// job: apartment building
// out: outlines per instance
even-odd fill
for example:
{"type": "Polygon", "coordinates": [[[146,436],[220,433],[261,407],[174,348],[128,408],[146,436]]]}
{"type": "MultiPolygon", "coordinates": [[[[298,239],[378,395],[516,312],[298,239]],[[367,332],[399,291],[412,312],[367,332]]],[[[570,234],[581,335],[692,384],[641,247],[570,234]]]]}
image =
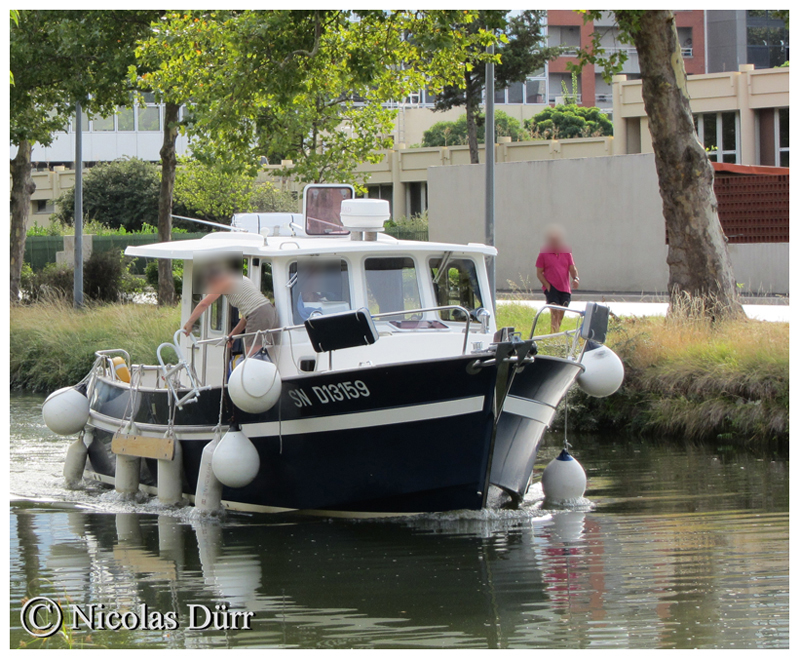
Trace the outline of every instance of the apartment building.
{"type": "MultiPolygon", "coordinates": [[[[583,16],[573,10],[551,10],[547,12],[548,32],[548,45],[559,46],[569,49],[561,56],[548,64],[548,103],[559,103],[564,85],[571,94],[577,91],[579,103],[585,106],[595,106],[610,110],[612,106],[612,95],[611,84],[605,81],[599,68],[589,64],[584,67],[578,77],[578,90],[572,90],[572,76],[567,65],[577,62],[576,50],[590,47],[594,32],[600,34],[600,43],[607,53],[624,52],[628,55],[621,72],[631,80],[640,76],[638,56],[634,47],[620,42],[619,31],[611,12],[604,12],[603,17],[596,21],[584,22],[583,16]]],[[[675,10],[678,33],[687,74],[706,74],[705,10],[675,10]]]]}

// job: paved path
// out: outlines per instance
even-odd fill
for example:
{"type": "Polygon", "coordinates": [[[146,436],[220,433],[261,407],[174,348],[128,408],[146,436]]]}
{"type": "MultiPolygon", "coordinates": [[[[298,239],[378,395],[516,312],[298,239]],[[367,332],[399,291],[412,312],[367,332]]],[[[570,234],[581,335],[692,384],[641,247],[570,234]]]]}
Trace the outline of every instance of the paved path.
{"type": "MultiPolygon", "coordinates": [[[[602,304],[607,304],[615,315],[622,316],[665,316],[668,308],[667,303],[655,302],[622,302],[606,301],[602,304]]],[[[765,304],[767,305],[744,304],[744,309],[748,317],[759,320],[782,322],[790,322],[790,305],[765,304]]],[[[545,303],[540,300],[522,300],[516,301],[498,300],[498,305],[515,302],[538,309],[545,303]]],[[[581,310],[585,309],[585,301],[575,301],[569,306],[574,309],[581,310]]]]}

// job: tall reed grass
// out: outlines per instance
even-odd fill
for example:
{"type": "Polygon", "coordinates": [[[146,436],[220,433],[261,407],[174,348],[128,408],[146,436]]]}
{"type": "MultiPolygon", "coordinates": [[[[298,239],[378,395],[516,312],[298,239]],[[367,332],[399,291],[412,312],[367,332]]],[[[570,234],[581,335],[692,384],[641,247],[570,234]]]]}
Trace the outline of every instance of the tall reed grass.
{"type": "Polygon", "coordinates": [[[12,388],[36,391],[49,391],[80,381],[92,366],[95,351],[100,349],[123,348],[129,352],[134,362],[156,363],[156,348],[160,343],[170,340],[180,324],[180,311],[178,307],[167,308],[138,304],[91,305],[81,311],[75,310],[65,300],[53,299],[46,303],[12,306],[10,313],[10,379],[12,388]]]}

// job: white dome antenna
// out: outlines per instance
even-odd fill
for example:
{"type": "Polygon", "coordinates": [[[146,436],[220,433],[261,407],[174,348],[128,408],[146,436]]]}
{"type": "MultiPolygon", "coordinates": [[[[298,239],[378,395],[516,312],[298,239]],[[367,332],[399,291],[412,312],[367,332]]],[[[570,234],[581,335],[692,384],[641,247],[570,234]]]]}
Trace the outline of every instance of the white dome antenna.
{"type": "Polygon", "coordinates": [[[361,198],[357,199],[344,200],[341,205],[341,221],[343,226],[351,232],[353,240],[377,241],[377,233],[384,231],[384,223],[391,218],[389,201],[380,199],[361,198]]]}

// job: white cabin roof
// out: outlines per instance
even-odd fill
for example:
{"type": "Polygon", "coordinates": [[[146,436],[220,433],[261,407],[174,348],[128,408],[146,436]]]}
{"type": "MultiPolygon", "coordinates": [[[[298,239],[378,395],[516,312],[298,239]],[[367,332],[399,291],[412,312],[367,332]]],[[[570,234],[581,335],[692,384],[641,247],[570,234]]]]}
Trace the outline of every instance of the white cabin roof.
{"type": "Polygon", "coordinates": [[[276,236],[267,238],[259,234],[239,232],[213,232],[200,239],[182,240],[126,247],[125,254],[129,256],[155,258],[192,260],[196,253],[212,254],[216,251],[241,251],[245,257],[280,257],[324,254],[394,252],[414,252],[435,253],[448,252],[481,254],[493,256],[497,254],[496,248],[477,243],[457,244],[399,240],[385,234],[379,233],[376,241],[354,241],[349,236],[335,237],[290,237],[276,236]]]}

